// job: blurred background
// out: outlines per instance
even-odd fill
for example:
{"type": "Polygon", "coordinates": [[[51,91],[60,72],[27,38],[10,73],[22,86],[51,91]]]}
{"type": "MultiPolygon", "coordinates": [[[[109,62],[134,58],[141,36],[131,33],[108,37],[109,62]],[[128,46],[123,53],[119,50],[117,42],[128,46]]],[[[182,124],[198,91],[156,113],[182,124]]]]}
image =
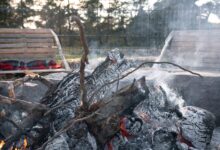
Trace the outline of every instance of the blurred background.
{"type": "Polygon", "coordinates": [[[33,29],[38,28],[51,28],[56,32],[61,42],[65,54],[67,58],[79,57],[81,53],[81,49],[79,37],[78,29],[72,18],[73,14],[79,16],[84,24],[87,40],[92,53],[96,54],[100,54],[110,49],[117,47],[124,51],[129,52],[132,54],[136,53],[145,54],[151,56],[158,56],[164,44],[165,39],[172,30],[189,30],[206,29],[211,30],[216,29],[220,29],[220,0],[0,0],[0,28],[29,28],[33,29]]]}

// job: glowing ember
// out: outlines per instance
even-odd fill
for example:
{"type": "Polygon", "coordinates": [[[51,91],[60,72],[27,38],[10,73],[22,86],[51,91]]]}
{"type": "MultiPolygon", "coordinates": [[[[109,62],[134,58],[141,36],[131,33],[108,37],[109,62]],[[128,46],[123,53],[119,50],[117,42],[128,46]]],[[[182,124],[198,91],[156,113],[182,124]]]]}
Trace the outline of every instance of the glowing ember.
{"type": "Polygon", "coordinates": [[[127,137],[131,136],[126,129],[126,122],[127,120],[126,119],[128,118],[124,117],[122,119],[121,117],[120,124],[120,131],[122,136],[127,137]]]}
{"type": "Polygon", "coordinates": [[[24,150],[25,150],[28,144],[27,139],[25,136],[24,140],[23,145],[24,150]]]}
{"type": "Polygon", "coordinates": [[[0,150],[2,149],[5,144],[6,143],[2,140],[0,140],[0,150]]]}
{"type": "MultiPolygon", "coordinates": [[[[10,150],[26,150],[26,149],[28,145],[27,138],[25,137],[23,141],[23,144],[20,148],[12,146],[11,145],[10,150]]],[[[5,144],[5,143],[2,139],[0,142],[0,150],[2,150],[2,149],[5,144]]]]}

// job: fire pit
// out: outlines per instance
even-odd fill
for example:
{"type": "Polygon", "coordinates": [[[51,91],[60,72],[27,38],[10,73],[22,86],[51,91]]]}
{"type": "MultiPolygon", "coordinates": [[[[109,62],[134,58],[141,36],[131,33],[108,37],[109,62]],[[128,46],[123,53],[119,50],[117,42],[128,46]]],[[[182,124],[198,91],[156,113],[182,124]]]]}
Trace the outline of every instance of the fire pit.
{"type": "Polygon", "coordinates": [[[13,98],[1,97],[1,122],[0,127],[1,139],[0,146],[4,149],[95,149],[150,149],[157,150],[180,149],[209,149],[215,125],[215,118],[212,113],[204,109],[193,106],[188,106],[186,101],[182,98],[181,94],[172,89],[166,82],[163,82],[157,78],[152,79],[152,71],[145,71],[136,72],[137,81],[133,81],[131,76],[117,83],[107,84],[113,80],[118,79],[125,71],[136,65],[127,61],[119,51],[115,50],[108,54],[106,60],[96,67],[92,73],[85,78],[86,82],[87,92],[90,103],[90,109],[87,111],[80,107],[79,73],[71,73],[66,76],[40,100],[41,104],[29,103],[19,100],[14,100],[16,103],[8,103],[9,101],[13,102],[13,98]],[[33,109],[24,109],[23,105],[28,106],[33,106],[33,109]],[[141,72],[147,76],[141,78],[141,72]],[[39,109],[39,105],[47,107],[39,109]],[[103,84],[107,86],[102,88],[103,84]]]}
{"type": "MultiPolygon", "coordinates": [[[[128,61],[121,52],[116,49],[108,52],[106,59],[91,71],[86,74],[85,67],[88,62],[88,56],[89,50],[85,39],[83,27],[78,17],[73,17],[79,28],[82,43],[84,48],[84,52],[81,59],[79,71],[69,73],[58,82],[54,80],[53,82],[44,77],[37,75],[28,76],[21,78],[9,83],[1,89],[3,92],[0,96],[0,149],[25,150],[29,149],[48,150],[54,150],[58,149],[67,150],[72,149],[76,150],[85,149],[91,150],[102,149],[132,149],[165,150],[194,150],[209,149],[218,147],[219,142],[214,141],[218,138],[218,128],[213,135],[215,124],[215,116],[210,112],[202,108],[187,105],[187,101],[167,83],[167,76],[162,72],[153,72],[151,69],[147,71],[137,72],[134,78],[125,78],[129,75],[148,64],[168,64],[179,68],[201,78],[201,75],[173,63],[167,62],[146,62],[139,64],[134,61],[128,61]],[[34,84],[28,84],[31,80],[38,81],[44,85],[41,85],[37,82],[33,83],[40,87],[44,87],[48,92],[41,91],[37,100],[33,100],[30,95],[26,94],[25,100],[19,100],[16,92],[34,84]],[[121,82],[122,78],[127,80],[121,82]]],[[[37,90],[37,86],[31,90],[37,90]]],[[[21,93],[20,98],[23,98],[21,93]]]]}

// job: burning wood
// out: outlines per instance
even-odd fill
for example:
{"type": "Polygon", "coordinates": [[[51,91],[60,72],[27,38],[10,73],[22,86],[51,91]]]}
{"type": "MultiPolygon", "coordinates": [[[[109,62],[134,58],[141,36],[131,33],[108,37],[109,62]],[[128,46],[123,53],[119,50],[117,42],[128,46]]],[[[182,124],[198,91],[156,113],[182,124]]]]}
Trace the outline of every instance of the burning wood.
{"type": "MultiPolygon", "coordinates": [[[[189,120],[187,113],[192,110],[202,112],[199,108],[195,108],[189,109],[182,105],[183,101],[174,103],[169,99],[166,87],[160,86],[156,83],[151,83],[143,78],[139,80],[109,96],[109,90],[114,91],[117,84],[106,84],[123,77],[122,72],[129,68],[129,64],[121,57],[115,56],[123,56],[118,52],[114,51],[108,54],[114,56],[118,63],[111,63],[109,55],[104,62],[95,69],[93,73],[85,78],[85,86],[88,90],[88,97],[91,97],[94,91],[101,88],[102,92],[98,92],[92,100],[88,111],[82,110],[80,108],[79,74],[70,74],[63,79],[56,87],[54,91],[41,100],[42,105],[47,107],[42,113],[41,110],[32,111],[30,108],[29,110],[30,115],[28,120],[32,123],[22,127],[23,129],[27,128],[28,130],[22,131],[18,130],[17,133],[5,138],[5,143],[0,145],[11,147],[11,143],[18,143],[23,135],[27,135],[29,147],[35,149],[40,147],[44,149],[62,148],[63,149],[76,149],[80,145],[87,149],[93,149],[98,148],[103,149],[107,144],[109,148],[114,148],[143,147],[147,146],[148,148],[159,149],[165,145],[170,145],[167,147],[177,147],[179,141],[180,145],[186,144],[190,147],[198,148],[195,139],[186,136],[188,131],[185,125],[184,117],[189,120]],[[43,114],[39,115],[35,115],[35,121],[30,120],[36,112],[43,114]],[[177,129],[181,129],[181,139],[179,138],[180,133],[177,129]],[[50,134],[53,138],[48,138],[50,134]],[[169,136],[170,141],[166,141],[169,136]],[[180,126],[173,126],[177,124],[180,126]],[[80,130],[81,135],[78,134],[80,130]],[[46,146],[41,147],[42,144],[46,146]],[[48,127],[48,122],[50,122],[48,127]]],[[[214,127],[210,124],[204,124],[204,122],[198,122],[199,126],[204,125],[205,134],[200,137],[208,136],[206,137],[207,144],[201,146],[205,148],[209,141],[214,127]]],[[[203,120],[210,120],[207,122],[213,122],[213,117],[207,113],[195,113],[203,120]]],[[[6,104],[11,105],[10,98],[2,97],[6,104]]],[[[23,105],[23,101],[16,100],[13,102],[20,103],[23,105]]],[[[24,105],[32,105],[29,103],[24,103],[24,105]]],[[[200,133],[200,129],[195,133],[200,133]]],[[[28,121],[22,120],[23,123],[28,121]]]]}
{"type": "Polygon", "coordinates": [[[0,149],[2,149],[5,144],[4,140],[1,140],[0,143],[0,149]]]}
{"type": "MultiPolygon", "coordinates": [[[[21,146],[17,145],[13,146],[10,147],[10,150],[26,150],[28,145],[26,136],[23,140],[24,141],[20,143],[22,143],[21,146]]],[[[6,141],[2,140],[0,142],[0,149],[2,149],[5,144],[5,142],[6,141]]]]}
{"type": "MultiPolygon", "coordinates": [[[[170,89],[162,84],[147,80],[143,77],[127,86],[120,89],[117,82],[146,64],[154,62],[145,62],[133,70],[124,74],[123,73],[132,66],[123,56],[123,54],[116,50],[109,52],[106,60],[96,67],[90,75],[84,76],[84,69],[87,61],[88,49],[84,38],[81,38],[85,51],[81,61],[81,68],[79,73],[70,73],[66,76],[56,85],[49,82],[43,78],[39,77],[44,82],[49,85],[50,89],[45,96],[41,99],[40,103],[32,103],[16,99],[12,94],[10,98],[4,96],[0,96],[1,121],[0,124],[0,149],[45,149],[49,150],[62,149],[66,150],[73,149],[106,149],[144,149],[162,150],[175,149],[190,149],[194,148],[201,149],[205,149],[210,142],[214,125],[214,118],[212,114],[205,110],[195,107],[185,106],[184,100],[174,95],[170,96],[170,89]]],[[[200,75],[174,64],[167,62],[155,62],[158,63],[167,63],[178,67],[195,75],[200,75]]],[[[24,78],[14,83],[25,82],[24,78]]],[[[81,30],[83,29],[78,19],[76,18],[81,30]]]]}

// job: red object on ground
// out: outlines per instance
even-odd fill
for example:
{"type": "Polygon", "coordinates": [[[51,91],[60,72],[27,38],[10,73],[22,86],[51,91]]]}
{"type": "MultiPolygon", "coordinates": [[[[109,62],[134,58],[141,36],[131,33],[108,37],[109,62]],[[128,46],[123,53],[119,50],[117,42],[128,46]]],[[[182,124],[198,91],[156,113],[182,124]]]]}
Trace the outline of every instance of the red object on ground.
{"type": "Polygon", "coordinates": [[[61,65],[56,63],[54,60],[50,60],[49,62],[45,60],[36,60],[29,62],[25,64],[23,61],[11,60],[8,60],[4,61],[0,61],[0,70],[17,70],[34,69],[58,69],[63,67],[61,65]]]}
{"type": "Polygon", "coordinates": [[[0,62],[0,70],[13,70],[13,66],[9,64],[0,62]]]}
{"type": "Polygon", "coordinates": [[[57,64],[54,60],[50,60],[52,61],[49,61],[48,66],[49,64],[49,68],[56,69],[62,68],[63,67],[59,64],[57,64]]]}
{"type": "Polygon", "coordinates": [[[35,61],[28,62],[26,66],[27,66],[27,69],[48,69],[47,63],[46,60],[33,60],[35,61]]]}
{"type": "Polygon", "coordinates": [[[24,62],[15,60],[6,60],[4,61],[0,61],[0,70],[18,70],[19,68],[23,68],[24,66],[24,62]]]}
{"type": "Polygon", "coordinates": [[[45,60],[34,60],[36,61],[32,61],[28,63],[27,64],[27,68],[30,69],[55,69],[62,68],[62,66],[58,64],[53,60],[50,60],[49,62],[45,60]]]}

